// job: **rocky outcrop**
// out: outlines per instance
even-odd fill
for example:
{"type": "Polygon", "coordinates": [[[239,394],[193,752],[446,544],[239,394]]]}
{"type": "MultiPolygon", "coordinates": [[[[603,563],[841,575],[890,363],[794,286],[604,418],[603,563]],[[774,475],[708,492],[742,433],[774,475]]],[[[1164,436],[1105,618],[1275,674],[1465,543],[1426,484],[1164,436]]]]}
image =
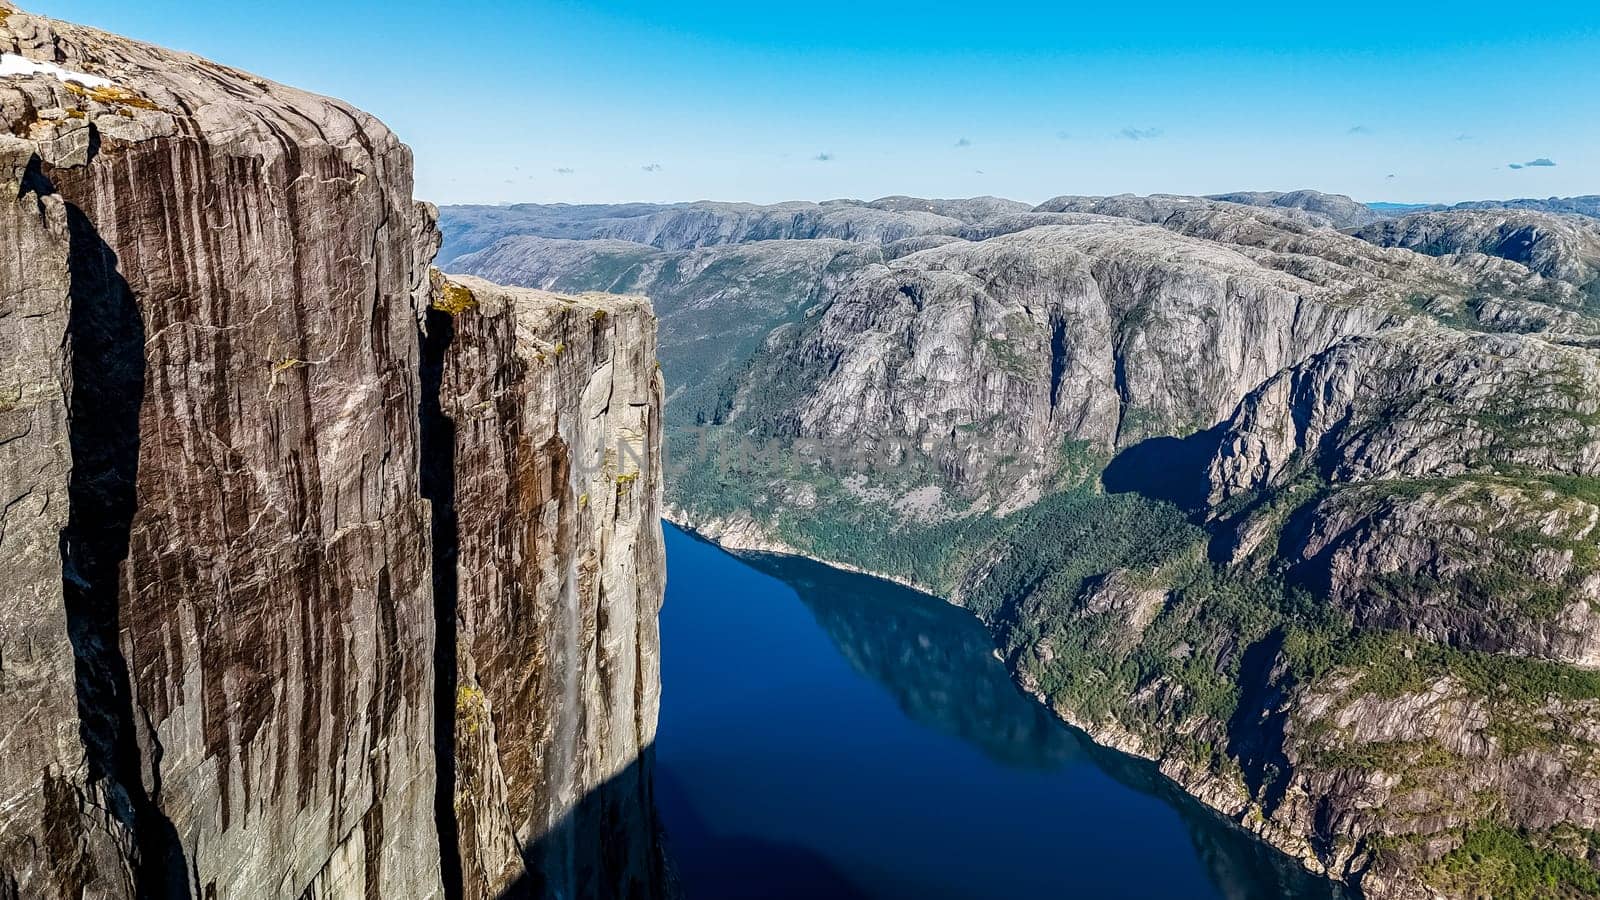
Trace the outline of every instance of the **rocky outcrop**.
{"type": "MultiPolygon", "coordinates": [[[[427,264],[439,244],[431,209],[412,201],[410,151],[381,122],[346,105],[187,56],[0,6],[0,153],[13,198],[0,216],[0,452],[6,460],[0,542],[7,577],[0,611],[0,694],[9,726],[0,760],[0,897],[460,897],[464,888],[439,837],[453,833],[452,797],[440,798],[440,777],[455,768],[448,733],[435,729],[436,692],[452,676],[435,658],[458,612],[468,625],[493,620],[505,598],[479,591],[441,613],[440,512],[455,498],[436,491],[424,498],[424,448],[439,451],[438,432],[427,433],[419,317],[433,299],[427,264]]],[[[525,651],[551,682],[582,686],[560,706],[559,720],[544,724],[545,710],[505,703],[505,732],[532,735],[522,752],[567,760],[571,768],[513,788],[519,814],[512,853],[535,847],[546,826],[612,775],[632,773],[634,790],[617,793],[603,824],[616,829],[622,804],[648,801],[648,726],[653,724],[654,632],[640,624],[635,676],[612,685],[554,649],[573,625],[579,589],[528,583],[529,601],[569,596],[575,605],[530,610],[525,651]],[[585,708],[628,711],[641,725],[624,735],[585,708]],[[563,744],[538,744],[541,727],[586,720],[563,744]]],[[[573,566],[594,544],[606,599],[588,614],[646,619],[660,595],[654,468],[635,476],[638,500],[573,516],[565,543],[531,535],[505,552],[540,551],[543,567],[573,566]]],[[[569,434],[579,450],[656,414],[650,380],[615,393],[644,404],[598,424],[555,420],[597,410],[580,367],[652,354],[647,317],[594,331],[564,377],[536,377],[504,407],[523,402],[529,436],[569,434]]],[[[529,891],[564,896],[609,894],[611,886],[562,873],[529,891]]],[[[501,521],[528,507],[467,510],[470,522],[501,521]]],[[[523,481],[530,504],[541,488],[537,464],[523,481]]],[[[645,877],[628,882],[636,895],[656,890],[645,877]]],[[[621,846],[602,834],[584,833],[599,848],[621,846]]]]}
{"type": "Polygon", "coordinates": [[[1314,585],[1366,627],[1402,630],[1455,647],[1543,658],[1592,669],[1600,668],[1600,571],[1595,568],[1600,505],[1563,489],[1563,482],[1484,476],[1459,479],[1380,480],[1333,492],[1308,507],[1287,527],[1281,549],[1300,579],[1314,585]]]}
{"type": "Polygon", "coordinates": [[[450,268],[503,284],[550,290],[601,290],[648,295],[662,319],[660,335],[663,356],[674,361],[670,375],[673,388],[666,401],[670,416],[689,423],[710,418],[722,401],[721,390],[778,324],[799,319],[837,272],[848,272],[865,260],[881,260],[898,245],[881,248],[832,239],[801,241],[761,241],[670,252],[631,242],[608,240],[578,241],[518,236],[504,238],[489,248],[458,259],[450,268]]]}
{"type": "Polygon", "coordinates": [[[1326,477],[1339,482],[1457,475],[1472,471],[1533,470],[1584,476],[1600,475],[1600,397],[1592,389],[1600,380],[1600,361],[1593,352],[1523,335],[1474,335],[1418,324],[1344,342],[1320,356],[1270,379],[1244,399],[1222,434],[1219,452],[1211,467],[1212,500],[1217,503],[1266,486],[1283,486],[1305,461],[1313,461],[1326,477]]]}

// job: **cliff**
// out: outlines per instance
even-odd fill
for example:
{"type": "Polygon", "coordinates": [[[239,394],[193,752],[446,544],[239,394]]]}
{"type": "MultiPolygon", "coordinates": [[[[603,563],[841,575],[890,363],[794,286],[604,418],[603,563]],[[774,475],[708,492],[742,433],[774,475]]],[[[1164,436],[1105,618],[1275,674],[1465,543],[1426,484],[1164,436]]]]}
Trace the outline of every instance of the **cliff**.
{"type": "MultiPolygon", "coordinates": [[[[569,340],[584,349],[553,373],[531,375],[500,400],[533,447],[492,451],[464,442],[491,437],[469,428],[441,443],[427,377],[434,335],[420,326],[436,296],[428,272],[438,241],[432,209],[412,201],[410,151],[366,113],[209,62],[1,7],[0,150],[13,199],[0,216],[0,454],[4,454],[4,598],[0,605],[0,694],[8,724],[0,764],[0,897],[486,897],[513,868],[530,894],[609,894],[581,867],[571,873],[532,851],[559,842],[654,859],[653,813],[646,812],[655,690],[653,611],[660,598],[660,547],[653,516],[655,464],[640,468],[629,495],[580,513],[560,458],[624,439],[648,445],[655,407],[648,308],[633,300],[615,325],[572,336],[542,298],[504,302],[533,339],[569,340]],[[542,762],[504,766],[507,797],[446,791],[485,754],[452,723],[464,716],[526,741],[515,749],[542,762]],[[538,564],[498,583],[454,585],[456,570],[440,525],[452,512],[472,554],[529,554],[538,564]],[[516,464],[521,493],[438,494],[441,454],[456,483],[482,478],[464,464],[516,464]],[[495,869],[460,872],[450,848],[461,820],[492,823],[495,869]],[[451,645],[506,614],[520,617],[523,672],[504,671],[505,648],[451,645]],[[507,679],[532,674],[568,689],[553,709],[493,694],[507,679]],[[582,813],[598,785],[622,780],[599,824],[627,835],[599,834],[582,813]],[[639,623],[631,640],[603,628],[603,651],[580,629],[608,616],[639,623]],[[482,537],[485,523],[517,522],[535,514],[549,529],[482,537]],[[482,705],[435,697],[484,674],[482,705]],[[611,674],[610,652],[634,655],[632,674],[611,674]]],[[[453,379],[488,378],[518,365],[517,341],[486,339],[471,358],[449,359],[453,379]]],[[[638,897],[659,889],[642,877],[627,886],[638,897]]]]}
{"type": "Polygon", "coordinates": [[[1342,234],[1329,214],[1353,215],[1332,199],[1301,195],[1059,197],[1030,211],[940,202],[962,227],[882,243],[784,239],[677,251],[620,242],[508,236],[456,264],[515,283],[650,291],[660,297],[665,372],[711,372],[715,381],[667,398],[669,513],[729,546],[800,553],[917,585],[969,608],[986,622],[1015,679],[1098,741],[1150,759],[1176,784],[1310,868],[1379,897],[1574,896],[1600,889],[1596,768],[1600,575],[1600,347],[1582,221],[1537,224],[1540,239],[1523,241],[1496,224],[1536,213],[1447,213],[1449,243],[1411,238],[1435,227],[1423,218],[1342,234]],[[712,280],[690,261],[714,254],[721,265],[712,280]]]}
{"type": "Polygon", "coordinates": [[[649,774],[660,688],[657,619],[666,570],[660,528],[660,376],[655,360],[654,317],[646,300],[597,294],[570,296],[501,287],[474,278],[439,279],[428,321],[424,384],[438,380],[438,410],[423,423],[453,432],[454,466],[439,458],[434,488],[453,478],[449,519],[434,535],[456,566],[454,687],[440,698],[452,704],[453,720],[444,723],[457,748],[451,786],[466,897],[531,896],[648,897],[664,882],[649,774]]]}

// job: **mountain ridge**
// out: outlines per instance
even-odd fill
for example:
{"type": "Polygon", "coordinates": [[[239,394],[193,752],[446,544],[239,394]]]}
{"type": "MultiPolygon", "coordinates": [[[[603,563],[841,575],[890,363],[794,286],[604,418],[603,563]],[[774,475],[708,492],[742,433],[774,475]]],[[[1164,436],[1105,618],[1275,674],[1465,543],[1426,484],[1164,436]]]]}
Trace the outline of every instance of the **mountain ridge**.
{"type": "MultiPolygon", "coordinates": [[[[724,219],[764,218],[767,231],[753,239],[833,237],[868,240],[891,234],[891,241],[914,234],[957,233],[960,227],[982,226],[995,219],[1029,213],[1059,211],[1047,207],[1069,201],[1087,203],[1134,199],[1132,194],[1115,197],[1060,197],[1034,204],[994,197],[955,199],[926,199],[898,195],[871,200],[789,201],[767,205],[704,200],[669,203],[456,205],[443,207],[445,242],[439,260],[447,266],[456,259],[512,235],[568,239],[645,238],[634,242],[657,245],[664,235],[651,230],[647,220],[689,216],[724,219]]],[[[1436,204],[1361,204],[1344,195],[1300,190],[1284,192],[1235,192],[1186,199],[1230,203],[1302,214],[1315,223],[1341,228],[1358,227],[1405,213],[1475,208],[1517,208],[1600,217],[1600,199],[1593,197],[1553,198],[1546,200],[1474,201],[1453,206],[1436,204]]],[[[1151,195],[1176,198],[1187,195],[1151,195]]],[[[687,249],[681,245],[662,249],[687,249]]]]}

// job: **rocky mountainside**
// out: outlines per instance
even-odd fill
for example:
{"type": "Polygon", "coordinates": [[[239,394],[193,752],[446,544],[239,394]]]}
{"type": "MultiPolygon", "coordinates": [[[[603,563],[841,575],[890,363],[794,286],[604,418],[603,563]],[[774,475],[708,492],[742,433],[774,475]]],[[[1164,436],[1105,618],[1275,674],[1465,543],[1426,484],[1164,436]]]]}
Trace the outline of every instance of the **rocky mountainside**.
{"type": "Polygon", "coordinates": [[[704,202],[658,206],[635,204],[616,206],[519,205],[500,207],[457,207],[444,226],[445,243],[439,261],[447,265],[458,256],[477,251],[508,235],[557,238],[621,240],[672,250],[763,240],[832,238],[873,243],[883,243],[920,234],[953,232],[962,226],[963,220],[934,211],[939,201],[900,202],[911,198],[888,198],[873,205],[841,200],[824,203],[795,202],[764,206],[750,204],[704,202]]]}
{"type": "Polygon", "coordinates": [[[1057,198],[1028,211],[992,204],[922,203],[961,226],[890,241],[790,239],[676,250],[620,241],[506,236],[452,266],[534,288],[644,290],[661,299],[663,369],[674,388],[666,401],[668,514],[729,546],[800,553],[921,586],[971,609],[987,622],[1015,678],[1099,741],[1154,760],[1175,783],[1308,866],[1378,897],[1589,895],[1600,887],[1600,509],[1600,328],[1582,262],[1588,252],[1552,225],[1537,252],[1475,232],[1478,213],[1450,215],[1448,247],[1417,219],[1345,234],[1324,211],[1255,198],[1156,197],[1057,198]]]}
{"type": "Polygon", "coordinates": [[[428,272],[439,241],[432,208],[412,201],[410,151],[378,121],[356,109],[199,59],[1,6],[0,151],[12,189],[0,225],[0,433],[4,599],[0,604],[0,695],[8,724],[0,764],[0,898],[659,896],[665,887],[649,794],[657,677],[654,615],[662,594],[657,440],[660,400],[650,307],[638,300],[545,295],[449,282],[428,272]]]}
{"type": "Polygon", "coordinates": [[[1480,253],[1521,263],[1540,275],[1578,285],[1600,298],[1600,234],[1600,223],[1590,218],[1519,209],[1457,210],[1416,213],[1373,224],[1354,232],[1358,237],[1381,246],[1403,247],[1434,256],[1462,253],[1480,253]]]}
{"type": "MultiPolygon", "coordinates": [[[[1441,205],[1362,204],[1343,195],[1301,190],[1288,192],[1238,192],[1201,198],[1172,195],[1096,197],[1058,197],[1037,206],[1001,198],[933,199],[895,196],[869,201],[842,199],[819,203],[791,202],[764,206],[704,201],[673,204],[526,204],[457,206],[445,208],[441,223],[445,241],[438,260],[446,267],[472,268],[470,263],[455,261],[514,236],[588,241],[610,239],[674,250],[752,241],[831,238],[880,245],[929,234],[976,239],[1064,220],[1048,213],[1074,212],[1101,213],[1156,222],[1181,204],[1231,204],[1281,211],[1308,224],[1353,229],[1410,213],[1452,209],[1441,205]]],[[[1592,196],[1543,200],[1478,201],[1460,204],[1453,209],[1515,209],[1600,217],[1600,200],[1592,196]]]]}
{"type": "Polygon", "coordinates": [[[1515,209],[1563,214],[1581,215],[1593,218],[1600,217],[1600,195],[1586,195],[1577,197],[1536,199],[1529,198],[1499,201],[1473,201],[1457,204],[1451,208],[1460,209],[1515,209]]]}
{"type": "Polygon", "coordinates": [[[1243,192],[1209,196],[1210,199],[1257,206],[1299,210],[1321,217],[1326,223],[1338,228],[1352,228],[1372,223],[1386,217],[1382,213],[1345,195],[1329,194],[1308,190],[1288,192],[1243,192]]]}

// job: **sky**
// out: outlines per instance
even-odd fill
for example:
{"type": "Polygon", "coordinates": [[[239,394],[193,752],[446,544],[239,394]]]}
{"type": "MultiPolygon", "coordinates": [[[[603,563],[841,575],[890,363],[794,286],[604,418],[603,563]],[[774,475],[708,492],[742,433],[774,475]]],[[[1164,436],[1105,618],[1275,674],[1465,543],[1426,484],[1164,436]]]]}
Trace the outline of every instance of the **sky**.
{"type": "Polygon", "coordinates": [[[1060,194],[1187,193],[1314,188],[1372,201],[1433,202],[1600,193],[1600,5],[1590,0],[1545,0],[1536,4],[1395,2],[1057,2],[849,0],[710,2],[419,2],[391,0],[201,4],[186,0],[22,0],[25,8],[196,53],[295,86],[342,98],[379,116],[416,151],[418,196],[438,203],[819,200],[838,197],[999,195],[1036,203],[1060,194]]]}

